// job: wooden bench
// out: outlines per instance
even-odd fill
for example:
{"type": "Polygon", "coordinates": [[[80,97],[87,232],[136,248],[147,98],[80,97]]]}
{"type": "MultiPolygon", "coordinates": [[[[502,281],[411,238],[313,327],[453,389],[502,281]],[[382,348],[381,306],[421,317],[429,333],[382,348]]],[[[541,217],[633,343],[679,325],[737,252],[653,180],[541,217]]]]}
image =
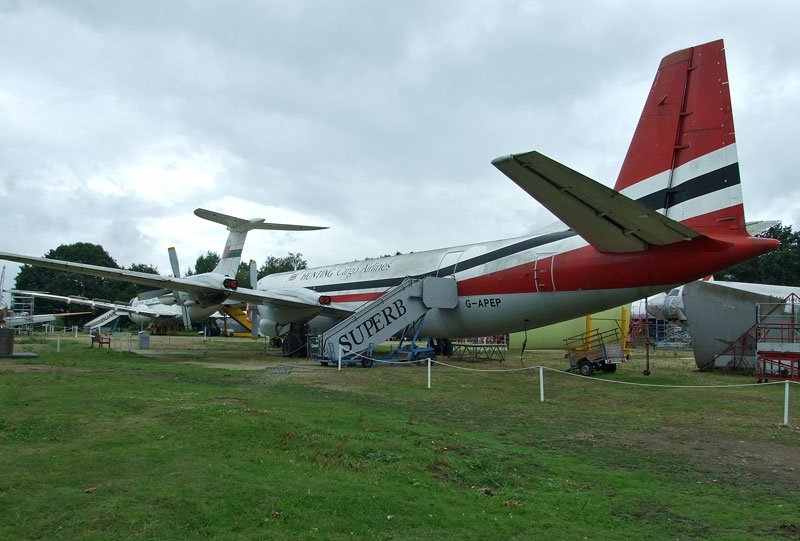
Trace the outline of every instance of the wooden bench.
{"type": "Polygon", "coordinates": [[[111,340],[111,336],[103,336],[100,334],[91,334],[91,347],[93,348],[96,342],[101,349],[104,344],[110,348],[111,340]]]}

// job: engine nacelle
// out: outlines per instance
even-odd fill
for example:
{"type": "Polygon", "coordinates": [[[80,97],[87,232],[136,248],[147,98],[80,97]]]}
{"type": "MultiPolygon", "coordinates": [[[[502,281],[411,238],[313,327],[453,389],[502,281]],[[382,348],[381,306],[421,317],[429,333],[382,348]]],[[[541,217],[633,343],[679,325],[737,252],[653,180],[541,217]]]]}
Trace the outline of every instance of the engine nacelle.
{"type": "Polygon", "coordinates": [[[195,275],[192,279],[200,284],[216,290],[224,289],[234,291],[238,288],[238,281],[232,277],[217,273],[205,273],[203,274],[195,275]]]}
{"type": "Polygon", "coordinates": [[[225,278],[222,283],[224,288],[230,289],[234,291],[238,288],[238,282],[236,279],[230,278],[225,278]]]}

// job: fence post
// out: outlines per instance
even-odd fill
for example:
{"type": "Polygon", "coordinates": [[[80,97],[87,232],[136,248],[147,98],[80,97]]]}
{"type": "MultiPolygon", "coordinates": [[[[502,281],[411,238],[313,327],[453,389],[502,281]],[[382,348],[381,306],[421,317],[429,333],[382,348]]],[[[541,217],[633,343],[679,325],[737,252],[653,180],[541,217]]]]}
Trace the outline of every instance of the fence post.
{"type": "Polygon", "coordinates": [[[785,391],[784,410],[784,414],[783,425],[788,427],[789,421],[789,394],[790,382],[787,378],[785,381],[785,391]]]}
{"type": "Polygon", "coordinates": [[[338,350],[339,355],[338,356],[338,371],[341,371],[342,363],[343,349],[343,345],[339,344],[338,350]]]}
{"type": "Polygon", "coordinates": [[[60,351],[60,336],[58,336],[57,339],[57,347],[56,352],[59,353],[60,351]]]}
{"type": "Polygon", "coordinates": [[[431,387],[431,360],[429,356],[427,359],[427,388],[430,389],[431,387]]]}
{"type": "Polygon", "coordinates": [[[544,377],[543,367],[541,364],[539,367],[539,373],[540,395],[540,402],[544,402],[544,381],[543,377],[544,377]]]}

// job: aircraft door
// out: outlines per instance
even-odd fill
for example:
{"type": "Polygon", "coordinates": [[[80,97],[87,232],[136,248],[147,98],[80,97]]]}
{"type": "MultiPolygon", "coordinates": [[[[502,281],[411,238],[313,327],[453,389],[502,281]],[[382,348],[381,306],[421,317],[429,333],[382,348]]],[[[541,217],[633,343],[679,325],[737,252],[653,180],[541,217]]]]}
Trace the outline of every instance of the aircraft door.
{"type": "Polygon", "coordinates": [[[438,277],[454,275],[456,271],[457,265],[464,251],[447,252],[441,259],[436,275],[438,277]]]}
{"type": "Polygon", "coordinates": [[[537,292],[553,292],[555,289],[553,274],[553,268],[554,254],[540,254],[534,264],[534,280],[537,292]]]}

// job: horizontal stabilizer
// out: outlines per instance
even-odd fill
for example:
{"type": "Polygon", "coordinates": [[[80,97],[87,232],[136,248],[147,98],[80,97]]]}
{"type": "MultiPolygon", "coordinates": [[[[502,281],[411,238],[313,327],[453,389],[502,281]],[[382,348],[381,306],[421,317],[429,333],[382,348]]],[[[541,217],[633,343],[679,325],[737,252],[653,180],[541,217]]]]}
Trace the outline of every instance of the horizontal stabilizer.
{"type": "Polygon", "coordinates": [[[265,222],[264,218],[243,219],[201,208],[194,210],[195,215],[201,218],[227,226],[230,231],[244,232],[256,229],[268,230],[291,231],[305,231],[326,229],[329,227],[299,225],[271,223],[265,222]]]}
{"type": "Polygon", "coordinates": [[[576,232],[600,252],[617,253],[641,251],[652,245],[666,245],[699,237],[700,233],[649,208],[537,152],[495,158],[492,163],[512,180],[576,232]]]}
{"type": "Polygon", "coordinates": [[[766,221],[755,221],[746,223],[746,230],[749,236],[755,236],[760,235],[767,232],[771,228],[782,223],[778,220],[768,220],[766,221]]]}

